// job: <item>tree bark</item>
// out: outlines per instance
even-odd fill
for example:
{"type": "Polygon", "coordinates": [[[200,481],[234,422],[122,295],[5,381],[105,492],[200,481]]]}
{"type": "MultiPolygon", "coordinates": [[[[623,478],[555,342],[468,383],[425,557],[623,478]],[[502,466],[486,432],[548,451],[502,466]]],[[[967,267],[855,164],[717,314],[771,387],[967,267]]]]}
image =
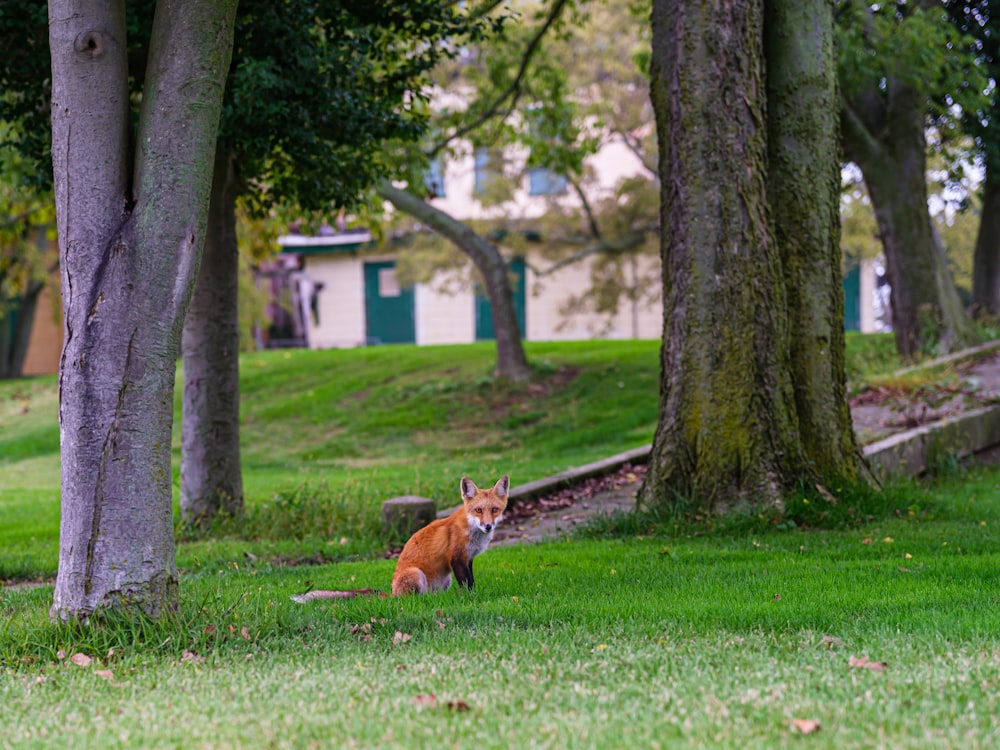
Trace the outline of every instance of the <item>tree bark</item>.
{"type": "Polygon", "coordinates": [[[654,439],[649,472],[640,497],[647,503],[706,504],[721,512],[735,503],[779,502],[788,479],[804,467],[788,367],[786,300],[780,257],[769,226],[766,193],[767,157],[764,109],[763,0],[744,0],[719,7],[680,0],[655,0],[652,15],[651,95],[656,116],[660,156],[664,316],[664,338],[661,353],[660,419],[654,439]]]}
{"type": "Polygon", "coordinates": [[[184,375],[180,506],[183,520],[194,523],[216,516],[220,511],[235,516],[244,511],[239,436],[239,397],[238,252],[235,205],[238,188],[234,154],[221,150],[216,153],[204,254],[185,324],[181,343],[184,375]]]}
{"type": "Polygon", "coordinates": [[[1000,313],[1000,177],[997,176],[987,160],[982,203],[981,218],[974,251],[973,278],[973,312],[977,317],[996,318],[1000,313]]]}
{"type": "Polygon", "coordinates": [[[927,203],[925,117],[924,101],[912,88],[890,77],[885,83],[887,92],[869,91],[850,100],[843,99],[841,109],[842,135],[845,155],[861,169],[871,198],[884,249],[891,294],[890,301],[896,348],[902,358],[912,360],[923,354],[944,354],[971,344],[976,340],[974,327],[962,308],[943,250],[933,230],[927,203]]]}
{"type": "Polygon", "coordinates": [[[841,272],[840,223],[839,107],[832,4],[827,0],[770,0],[766,4],[768,195],[784,272],[789,325],[789,360],[801,446],[814,471],[821,477],[854,476],[862,465],[846,395],[844,305],[841,272]]]}
{"type": "Polygon", "coordinates": [[[395,187],[386,180],[376,186],[377,193],[400,210],[418,219],[449,240],[462,252],[468,256],[480,273],[492,311],[497,350],[496,376],[514,381],[527,381],[531,376],[521,337],[506,263],[496,247],[462,223],[410,193],[395,187]]]}
{"type": "Polygon", "coordinates": [[[62,465],[62,504],[59,565],[51,614],[54,620],[86,619],[106,609],[139,610],[155,617],[178,606],[178,582],[173,539],[170,456],[174,379],[181,329],[198,268],[204,236],[219,115],[232,46],[236,0],[157,4],[133,161],[131,151],[125,5],[121,0],[50,0],[49,15],[52,74],[53,163],[58,234],[60,242],[65,341],[60,368],[60,422],[62,465]]]}

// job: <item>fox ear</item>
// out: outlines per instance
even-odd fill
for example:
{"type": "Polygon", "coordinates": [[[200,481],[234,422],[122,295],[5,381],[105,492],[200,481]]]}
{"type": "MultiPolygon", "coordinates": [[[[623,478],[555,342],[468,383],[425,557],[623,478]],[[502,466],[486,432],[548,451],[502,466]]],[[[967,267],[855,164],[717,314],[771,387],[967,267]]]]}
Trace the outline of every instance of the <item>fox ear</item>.
{"type": "Polygon", "coordinates": [[[507,497],[509,490],[509,475],[503,475],[496,483],[493,488],[494,494],[499,497],[507,497]]]}
{"type": "Polygon", "coordinates": [[[463,476],[460,484],[463,501],[473,499],[478,492],[478,488],[473,481],[466,476],[463,476]]]}

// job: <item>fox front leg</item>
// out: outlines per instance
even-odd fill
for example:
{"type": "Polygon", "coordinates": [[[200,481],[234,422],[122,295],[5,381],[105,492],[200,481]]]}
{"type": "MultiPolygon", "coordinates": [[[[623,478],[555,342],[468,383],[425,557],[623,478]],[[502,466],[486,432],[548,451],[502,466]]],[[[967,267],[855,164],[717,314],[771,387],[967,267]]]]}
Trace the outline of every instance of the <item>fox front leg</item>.
{"type": "Polygon", "coordinates": [[[456,579],[459,584],[471,591],[474,585],[474,579],[471,559],[467,561],[456,559],[452,561],[452,568],[456,579]]]}

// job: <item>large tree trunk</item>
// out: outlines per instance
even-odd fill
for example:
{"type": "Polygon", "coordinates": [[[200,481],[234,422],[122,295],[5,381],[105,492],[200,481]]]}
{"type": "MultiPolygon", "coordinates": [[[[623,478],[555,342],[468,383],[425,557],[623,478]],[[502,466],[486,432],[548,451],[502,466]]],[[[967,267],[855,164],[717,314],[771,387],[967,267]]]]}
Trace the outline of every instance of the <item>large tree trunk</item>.
{"type": "Polygon", "coordinates": [[[841,267],[840,226],[839,103],[835,60],[833,10],[828,0],[772,0],[766,4],[765,38],[767,66],[768,195],[782,260],[790,326],[790,364],[801,445],[814,470],[822,477],[854,476],[860,459],[846,394],[844,312],[841,267]]]}
{"type": "Polygon", "coordinates": [[[973,312],[978,317],[996,318],[1000,313],[1000,178],[991,167],[987,160],[981,212],[981,218],[974,251],[973,282],[973,312]]]}
{"type": "Polygon", "coordinates": [[[480,273],[491,306],[497,350],[496,376],[514,381],[525,381],[531,377],[517,320],[507,265],[497,248],[462,223],[410,193],[395,187],[385,180],[376,186],[377,194],[393,203],[396,208],[418,219],[449,240],[462,252],[468,256],[480,273]]]}
{"type": "Polygon", "coordinates": [[[880,89],[842,102],[841,114],[844,151],[848,158],[861,168],[871,199],[884,248],[891,293],[890,301],[896,346],[901,357],[911,360],[923,354],[943,354],[971,344],[976,338],[974,327],[962,308],[943,250],[933,230],[927,203],[925,119],[923,100],[910,86],[891,78],[886,81],[887,96],[880,89]]]}
{"type": "Polygon", "coordinates": [[[173,389],[181,329],[201,256],[221,102],[231,53],[236,0],[157,4],[133,162],[129,147],[130,122],[125,7],[121,0],[50,0],[49,13],[52,72],[53,167],[61,263],[65,340],[60,369],[60,423],[62,466],[62,504],[59,565],[51,616],[56,620],[85,619],[105,609],[140,610],[154,617],[178,605],[178,582],[173,539],[170,454],[173,389]]]}
{"type": "Polygon", "coordinates": [[[182,335],[182,348],[184,377],[181,476],[181,511],[183,520],[196,523],[215,516],[221,511],[233,515],[244,511],[239,438],[239,397],[238,254],[235,207],[237,180],[233,155],[222,149],[216,154],[204,255],[182,335]]]}
{"type": "Polygon", "coordinates": [[[654,0],[652,16],[651,96],[656,114],[660,159],[664,313],[659,420],[642,498],[647,502],[705,503],[723,511],[731,501],[779,501],[787,478],[803,466],[788,363],[786,300],[779,253],[769,228],[766,186],[767,165],[762,34],[763,0],[735,2],[722,7],[679,0],[654,0]]]}
{"type": "Polygon", "coordinates": [[[641,500],[649,504],[671,504],[682,510],[707,507],[721,513],[736,504],[777,504],[791,487],[823,477],[855,477],[859,467],[844,398],[842,308],[837,248],[836,125],[833,115],[832,15],[825,1],[776,0],[769,5],[768,51],[776,55],[767,67],[772,111],[765,110],[764,0],[745,0],[718,7],[679,0],[654,0],[651,94],[656,115],[660,155],[664,317],[659,420],[641,500]]]}

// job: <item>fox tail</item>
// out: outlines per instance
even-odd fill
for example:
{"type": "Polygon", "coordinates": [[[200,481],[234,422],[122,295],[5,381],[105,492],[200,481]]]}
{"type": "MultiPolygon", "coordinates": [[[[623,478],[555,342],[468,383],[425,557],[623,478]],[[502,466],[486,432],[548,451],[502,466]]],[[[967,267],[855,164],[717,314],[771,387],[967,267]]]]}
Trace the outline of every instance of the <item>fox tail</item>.
{"type": "Polygon", "coordinates": [[[370,588],[361,588],[363,589],[341,590],[312,590],[305,593],[292,596],[291,599],[298,603],[305,603],[312,600],[321,599],[347,599],[362,596],[376,595],[377,596],[385,596],[389,595],[385,592],[370,588]]]}

